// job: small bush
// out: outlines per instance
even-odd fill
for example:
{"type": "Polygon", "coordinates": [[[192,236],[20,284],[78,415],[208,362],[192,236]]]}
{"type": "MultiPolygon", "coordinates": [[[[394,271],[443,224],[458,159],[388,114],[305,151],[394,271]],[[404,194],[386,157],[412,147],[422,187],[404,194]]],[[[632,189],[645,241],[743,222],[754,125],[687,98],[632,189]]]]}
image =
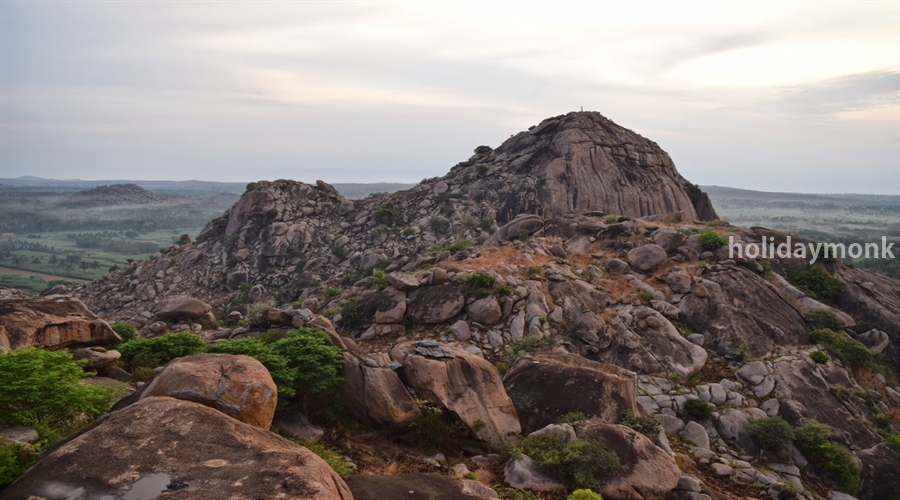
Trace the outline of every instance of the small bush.
{"type": "Polygon", "coordinates": [[[401,220],[401,214],[395,209],[394,209],[391,203],[384,203],[375,209],[373,213],[373,218],[375,222],[380,224],[391,225],[400,220],[401,220]]]}
{"type": "Polygon", "coordinates": [[[501,373],[507,371],[515,362],[518,358],[529,354],[533,354],[543,348],[549,348],[556,345],[556,341],[552,338],[548,338],[532,336],[523,338],[507,345],[496,366],[501,373]]]}
{"type": "Polygon", "coordinates": [[[318,442],[313,442],[300,439],[293,439],[291,440],[305,447],[325,461],[339,476],[345,477],[354,471],[354,467],[340,456],[338,452],[318,442]]]}
{"type": "Polygon", "coordinates": [[[780,417],[770,417],[762,418],[752,421],[748,426],[748,432],[750,436],[763,451],[774,453],[778,453],[785,449],[792,441],[794,438],[793,430],[789,423],[780,417]]]}
{"type": "Polygon", "coordinates": [[[843,323],[841,322],[833,312],[825,310],[815,310],[809,314],[807,321],[812,329],[828,329],[836,331],[842,330],[844,327],[843,323]]]}
{"type": "Polygon", "coordinates": [[[604,475],[620,466],[619,457],[613,452],[606,449],[598,442],[586,439],[578,439],[568,442],[561,436],[548,434],[525,437],[519,444],[522,453],[532,458],[542,472],[573,487],[600,489],[604,475]]]}
{"type": "Polygon", "coordinates": [[[410,441],[419,448],[427,452],[433,452],[453,446],[459,446],[460,441],[470,435],[468,427],[460,419],[450,412],[446,412],[439,406],[417,398],[416,401],[422,413],[421,417],[410,425],[404,439],[410,441]]]}
{"type": "Polygon", "coordinates": [[[530,265],[526,268],[526,272],[530,275],[534,275],[541,274],[543,271],[543,267],[540,265],[530,265]]]}
{"type": "Polygon", "coordinates": [[[699,399],[687,399],[682,405],[682,409],[688,416],[700,420],[708,420],[712,417],[713,407],[711,404],[699,399]]]}
{"type": "Polygon", "coordinates": [[[200,353],[205,350],[205,344],[199,337],[186,333],[170,333],[158,337],[146,339],[136,338],[120,345],[118,349],[121,354],[121,359],[126,366],[132,369],[141,368],[152,368],[164,365],[176,358],[200,353]]]}
{"type": "Polygon", "coordinates": [[[700,243],[705,250],[715,250],[728,244],[728,240],[723,236],[712,230],[707,230],[700,233],[700,243]]]}
{"type": "Polygon", "coordinates": [[[815,362],[819,364],[826,364],[829,358],[825,352],[821,351],[815,351],[809,354],[811,359],[815,362]]]}
{"type": "Polygon", "coordinates": [[[495,220],[491,218],[483,218],[479,221],[478,226],[479,228],[485,231],[487,231],[491,229],[495,222],[495,220]]]}
{"type": "Polygon", "coordinates": [[[485,155],[490,153],[494,150],[490,147],[485,145],[481,145],[477,147],[476,147],[474,151],[476,155],[485,155]]]}
{"type": "Polygon", "coordinates": [[[250,327],[260,329],[264,329],[269,327],[268,312],[273,306],[273,304],[269,302],[258,302],[247,305],[247,322],[250,327]]]}
{"type": "Polygon", "coordinates": [[[813,465],[828,475],[833,482],[843,491],[855,495],[860,483],[860,472],[854,462],[851,453],[830,440],[832,431],[830,427],[815,420],[810,419],[805,421],[794,430],[794,441],[798,448],[813,465]]]}
{"type": "Polygon", "coordinates": [[[541,497],[531,491],[513,488],[502,485],[492,485],[492,489],[496,492],[501,500],[541,500],[541,497]]]}
{"type": "Polygon", "coordinates": [[[130,324],[122,322],[117,322],[110,327],[119,335],[123,342],[126,342],[135,338],[136,336],[136,331],[135,327],[130,324]]]}
{"type": "Polygon", "coordinates": [[[435,244],[428,250],[432,252],[438,253],[446,251],[452,254],[456,254],[457,253],[471,248],[474,243],[470,240],[465,239],[449,244],[435,244]]]}
{"type": "Polygon", "coordinates": [[[601,495],[592,491],[588,489],[579,489],[572,492],[567,498],[567,500],[603,500],[601,495]]]}
{"type": "Polygon", "coordinates": [[[341,260],[345,260],[349,254],[349,250],[345,247],[341,246],[333,246],[330,248],[331,254],[341,260]]]}
{"type": "Polygon", "coordinates": [[[303,328],[288,332],[285,337],[271,344],[272,351],[286,359],[289,368],[295,371],[294,387],[299,395],[303,397],[304,408],[310,399],[324,398],[333,392],[343,380],[341,375],[343,366],[343,359],[340,348],[335,345],[327,333],[321,330],[310,328],[303,328]]]}
{"type": "Polygon", "coordinates": [[[605,219],[605,223],[608,224],[612,224],[625,222],[631,219],[627,216],[610,216],[605,219]]]}
{"type": "Polygon", "coordinates": [[[25,446],[5,439],[0,436],[0,487],[10,484],[21,475],[32,465],[36,462],[37,457],[33,450],[25,446]]]}
{"type": "Polygon", "coordinates": [[[642,290],[637,292],[638,299],[647,304],[651,303],[649,302],[654,299],[654,295],[652,293],[642,290]]]}
{"type": "Polygon", "coordinates": [[[507,297],[512,295],[514,291],[513,287],[509,285],[499,285],[494,288],[494,294],[499,297],[507,297]]]}
{"type": "Polygon", "coordinates": [[[476,480],[478,479],[476,474],[473,472],[468,472],[463,475],[463,479],[472,480],[476,480]]]}
{"type": "Polygon", "coordinates": [[[245,193],[247,193],[253,191],[257,188],[258,184],[257,182],[251,182],[246,185],[245,189],[245,193]]]}
{"type": "Polygon", "coordinates": [[[557,419],[557,423],[564,424],[575,425],[579,423],[588,419],[587,415],[579,411],[570,412],[563,415],[557,419]]]}
{"type": "Polygon", "coordinates": [[[620,419],[619,424],[630,428],[646,436],[654,441],[658,438],[661,425],[658,419],[652,415],[645,417],[634,415],[630,410],[626,410],[622,415],[620,419]]]}
{"type": "Polygon", "coordinates": [[[442,234],[449,233],[451,229],[451,223],[447,218],[439,216],[434,216],[429,219],[428,226],[431,231],[438,234],[442,234]]]}
{"type": "Polygon", "coordinates": [[[874,357],[865,345],[843,333],[837,333],[829,329],[821,329],[810,332],[810,338],[811,340],[824,346],[831,352],[843,361],[847,366],[856,369],[866,367],[871,367],[874,363],[874,357]]]}
{"type": "Polygon", "coordinates": [[[826,271],[820,267],[810,266],[798,272],[789,272],[787,276],[787,280],[796,287],[802,290],[815,299],[824,300],[828,300],[833,299],[836,295],[842,291],[844,286],[842,281],[833,277],[826,271]]]}
{"type": "Polygon", "coordinates": [[[470,273],[461,277],[462,290],[468,295],[471,295],[477,297],[484,297],[490,294],[490,289],[495,285],[495,279],[490,275],[480,272],[470,273]]]}
{"type": "Polygon", "coordinates": [[[339,288],[333,287],[329,287],[325,289],[323,293],[326,298],[333,298],[339,296],[342,292],[343,291],[339,288]]]}
{"type": "Polygon", "coordinates": [[[518,240],[523,241],[523,242],[528,240],[531,234],[529,230],[522,228],[524,229],[519,230],[517,237],[518,240]]]}

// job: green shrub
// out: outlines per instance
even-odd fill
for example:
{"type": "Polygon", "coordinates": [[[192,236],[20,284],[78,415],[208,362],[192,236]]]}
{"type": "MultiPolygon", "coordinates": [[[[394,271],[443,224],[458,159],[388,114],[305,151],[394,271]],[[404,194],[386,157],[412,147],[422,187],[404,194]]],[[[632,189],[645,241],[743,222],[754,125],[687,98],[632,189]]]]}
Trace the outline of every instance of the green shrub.
{"type": "Polygon", "coordinates": [[[449,244],[436,244],[431,247],[429,251],[438,253],[446,251],[453,254],[466,250],[472,247],[474,243],[473,241],[467,239],[463,239],[449,244]]]}
{"type": "Polygon", "coordinates": [[[257,182],[251,182],[246,185],[245,189],[245,193],[247,193],[253,191],[257,188],[258,184],[257,182]]]}
{"type": "Polygon", "coordinates": [[[36,462],[37,456],[31,448],[8,440],[0,437],[0,487],[10,484],[28,469],[32,465],[36,462]]]}
{"type": "Polygon", "coordinates": [[[543,271],[543,267],[540,265],[530,265],[526,268],[526,272],[530,275],[534,275],[541,274],[543,271]]]}
{"type": "Polygon", "coordinates": [[[121,359],[128,368],[134,369],[139,367],[152,368],[164,365],[173,359],[199,353],[205,351],[205,344],[199,337],[186,333],[170,333],[158,337],[146,339],[142,338],[136,338],[120,345],[118,349],[121,354],[121,359]]]}
{"type": "Polygon", "coordinates": [[[258,302],[247,305],[247,321],[249,326],[255,328],[260,329],[269,328],[268,311],[273,308],[273,304],[269,302],[258,302]]]}
{"type": "Polygon", "coordinates": [[[777,489],[788,499],[793,499],[798,498],[800,493],[798,488],[793,482],[786,480],[780,482],[777,489]]]}
{"type": "Polygon", "coordinates": [[[429,219],[428,226],[434,233],[444,234],[450,232],[451,227],[451,223],[447,218],[439,216],[433,216],[429,219]]]}
{"type": "Polygon", "coordinates": [[[810,338],[811,340],[822,345],[845,363],[848,367],[856,369],[866,367],[871,367],[874,363],[874,357],[865,345],[843,333],[838,333],[828,329],[820,329],[810,332],[810,338]]]}
{"type": "Polygon", "coordinates": [[[858,489],[860,481],[860,472],[854,462],[850,452],[831,441],[832,431],[830,427],[810,418],[794,430],[794,442],[803,455],[817,468],[824,472],[843,491],[854,495],[858,489]]]}
{"type": "Polygon", "coordinates": [[[486,231],[490,230],[490,228],[494,225],[495,221],[493,218],[489,218],[485,217],[487,218],[482,218],[479,222],[478,227],[483,230],[486,231]]]}
{"type": "Polygon", "coordinates": [[[531,234],[529,230],[522,228],[524,229],[520,229],[517,236],[518,240],[523,241],[523,242],[528,240],[531,234]]]}
{"type": "Polygon", "coordinates": [[[513,287],[509,285],[499,285],[494,288],[494,294],[499,297],[507,297],[512,295],[514,291],[513,287]]]}
{"type": "Polygon", "coordinates": [[[810,266],[798,272],[788,272],[787,279],[793,285],[805,292],[814,299],[825,300],[830,300],[843,290],[843,282],[837,278],[832,277],[829,273],[820,267],[810,266]]]}
{"type": "Polygon", "coordinates": [[[826,364],[829,358],[824,351],[815,351],[809,354],[811,359],[815,362],[819,364],[826,364]]]}
{"type": "Polygon", "coordinates": [[[473,472],[468,472],[463,475],[463,479],[472,480],[476,480],[478,479],[476,474],[473,472]]]}
{"type": "Polygon", "coordinates": [[[485,145],[481,145],[477,147],[476,147],[474,151],[476,155],[483,155],[491,153],[494,150],[490,147],[485,145]]]}
{"type": "Polygon", "coordinates": [[[65,437],[108,410],[114,396],[111,388],[81,384],[81,380],[89,376],[83,371],[84,361],[73,361],[69,351],[49,351],[37,348],[27,347],[0,356],[0,409],[0,427],[20,425],[34,427],[38,432],[43,444],[65,437]]]}
{"type": "Polygon", "coordinates": [[[780,417],[767,417],[754,420],[748,425],[748,433],[755,443],[764,451],[772,453],[778,453],[785,449],[792,441],[794,438],[793,430],[789,423],[780,417]]]}
{"type": "Polygon", "coordinates": [[[422,416],[408,427],[408,432],[404,435],[404,439],[409,441],[419,448],[427,452],[436,452],[449,447],[458,446],[461,441],[471,435],[468,426],[459,419],[455,414],[445,411],[441,407],[426,401],[416,398],[422,416]]]}
{"type": "Polygon", "coordinates": [[[507,371],[515,362],[518,358],[530,354],[534,354],[540,349],[554,347],[557,342],[552,338],[548,338],[534,336],[530,337],[526,337],[508,344],[496,364],[496,366],[501,373],[507,371]]]}
{"type": "Polygon", "coordinates": [[[654,295],[651,293],[647,291],[642,290],[637,292],[638,299],[645,303],[649,303],[650,301],[654,299],[654,295]]]}
{"type": "Polygon", "coordinates": [[[630,217],[626,216],[608,216],[605,220],[606,225],[607,224],[612,224],[624,222],[630,220],[630,217]]]}
{"type": "Polygon", "coordinates": [[[130,324],[122,322],[117,322],[110,327],[119,335],[123,342],[126,342],[135,338],[136,336],[136,331],[135,327],[130,324]]]}
{"type": "Polygon", "coordinates": [[[707,230],[700,233],[700,243],[705,250],[715,250],[728,244],[728,240],[723,236],[712,230],[707,230]]]}
{"type": "Polygon", "coordinates": [[[344,301],[340,310],[342,326],[343,330],[351,330],[359,326],[360,326],[362,319],[358,311],[358,300],[354,298],[344,301]]]}
{"type": "Polygon", "coordinates": [[[630,410],[626,410],[622,415],[620,419],[619,424],[630,428],[646,436],[654,441],[658,438],[661,425],[658,419],[652,415],[645,417],[634,415],[630,410]]]}
{"type": "Polygon", "coordinates": [[[335,345],[327,333],[321,330],[310,328],[288,331],[285,337],[271,344],[272,351],[286,359],[289,368],[295,371],[294,387],[299,395],[303,397],[305,407],[310,399],[318,399],[330,395],[343,380],[341,375],[343,366],[343,359],[340,348],[335,345]]]}
{"type": "Polygon", "coordinates": [[[349,250],[345,247],[336,245],[331,247],[330,246],[330,250],[333,256],[334,256],[341,260],[345,260],[349,254],[349,250]]]}
{"type": "Polygon", "coordinates": [[[354,471],[354,467],[340,456],[338,452],[321,443],[317,442],[308,441],[300,439],[290,439],[293,441],[305,447],[325,461],[339,476],[345,477],[354,471]]]}
{"type": "Polygon", "coordinates": [[[494,286],[496,280],[491,276],[481,272],[476,272],[469,274],[463,275],[460,279],[463,291],[468,295],[479,297],[484,297],[490,294],[490,288],[494,286]]]}
{"type": "Polygon", "coordinates": [[[400,213],[394,209],[391,203],[384,203],[375,209],[373,213],[373,218],[376,223],[389,225],[393,224],[401,219],[400,213]]]}
{"type": "Polygon", "coordinates": [[[541,500],[541,497],[531,491],[513,488],[502,485],[492,485],[492,489],[496,492],[501,500],[541,500]]]}
{"type": "Polygon", "coordinates": [[[288,360],[284,356],[277,354],[271,346],[259,338],[241,339],[227,340],[207,347],[206,351],[210,353],[218,353],[250,356],[256,359],[266,367],[277,387],[278,395],[278,406],[284,406],[295,394],[294,384],[297,373],[289,366],[288,360]]]}
{"type": "Polygon", "coordinates": [[[323,293],[326,298],[333,298],[339,296],[342,292],[343,291],[339,288],[333,287],[329,287],[325,289],[323,293]]]}
{"type": "Polygon", "coordinates": [[[572,492],[567,498],[567,500],[603,500],[601,495],[592,491],[588,489],[579,489],[572,492]]]}
{"type": "Polygon", "coordinates": [[[522,453],[532,458],[542,472],[573,487],[600,489],[604,475],[620,466],[619,457],[613,452],[606,449],[598,442],[587,439],[578,439],[567,442],[562,436],[548,434],[525,437],[519,444],[522,453]]]}
{"type": "Polygon", "coordinates": [[[682,405],[683,411],[690,417],[700,420],[707,420],[712,417],[713,407],[711,404],[699,399],[687,399],[682,405]]]}
{"type": "Polygon", "coordinates": [[[588,419],[587,415],[579,411],[570,412],[560,416],[557,420],[558,423],[563,424],[575,425],[579,423],[588,419]]]}
{"type": "Polygon", "coordinates": [[[807,321],[812,329],[828,329],[836,331],[842,330],[844,326],[842,322],[837,317],[833,312],[825,310],[815,310],[809,314],[807,321]]]}

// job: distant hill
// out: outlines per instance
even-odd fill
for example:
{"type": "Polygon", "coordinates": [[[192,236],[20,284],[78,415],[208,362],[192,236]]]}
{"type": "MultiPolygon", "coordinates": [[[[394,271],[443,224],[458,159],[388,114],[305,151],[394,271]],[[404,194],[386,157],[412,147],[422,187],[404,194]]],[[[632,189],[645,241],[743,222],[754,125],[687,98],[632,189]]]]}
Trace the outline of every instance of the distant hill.
{"type": "Polygon", "coordinates": [[[167,202],[166,198],[135,184],[117,184],[97,187],[77,192],[66,198],[70,204],[81,206],[139,205],[157,204],[167,202]]]}

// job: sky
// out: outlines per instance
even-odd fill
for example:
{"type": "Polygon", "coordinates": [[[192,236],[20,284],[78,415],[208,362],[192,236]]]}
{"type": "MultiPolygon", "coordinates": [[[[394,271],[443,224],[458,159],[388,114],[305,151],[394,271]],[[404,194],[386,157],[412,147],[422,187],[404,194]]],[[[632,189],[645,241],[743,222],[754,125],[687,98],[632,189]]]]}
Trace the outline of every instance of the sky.
{"type": "Polygon", "coordinates": [[[596,111],[654,141],[670,154],[681,174],[695,183],[772,191],[900,194],[900,2],[497,2],[19,2],[0,0],[0,177],[31,175],[47,178],[246,181],[282,178],[336,182],[413,182],[444,174],[482,143],[494,147],[545,118],[581,109],[596,111]]]}

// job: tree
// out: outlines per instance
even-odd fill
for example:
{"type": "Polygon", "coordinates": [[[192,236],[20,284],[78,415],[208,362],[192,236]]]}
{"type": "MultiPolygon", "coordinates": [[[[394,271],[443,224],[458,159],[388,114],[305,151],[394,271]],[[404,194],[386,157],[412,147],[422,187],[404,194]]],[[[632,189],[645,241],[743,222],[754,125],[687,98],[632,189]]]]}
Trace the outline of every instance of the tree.
{"type": "Polygon", "coordinates": [[[287,359],[289,367],[296,371],[295,389],[303,398],[304,410],[306,414],[308,399],[322,397],[337,387],[343,380],[340,374],[343,366],[343,358],[340,349],[331,340],[327,333],[317,329],[307,328],[289,331],[284,338],[277,341],[272,344],[273,351],[287,359]]]}

